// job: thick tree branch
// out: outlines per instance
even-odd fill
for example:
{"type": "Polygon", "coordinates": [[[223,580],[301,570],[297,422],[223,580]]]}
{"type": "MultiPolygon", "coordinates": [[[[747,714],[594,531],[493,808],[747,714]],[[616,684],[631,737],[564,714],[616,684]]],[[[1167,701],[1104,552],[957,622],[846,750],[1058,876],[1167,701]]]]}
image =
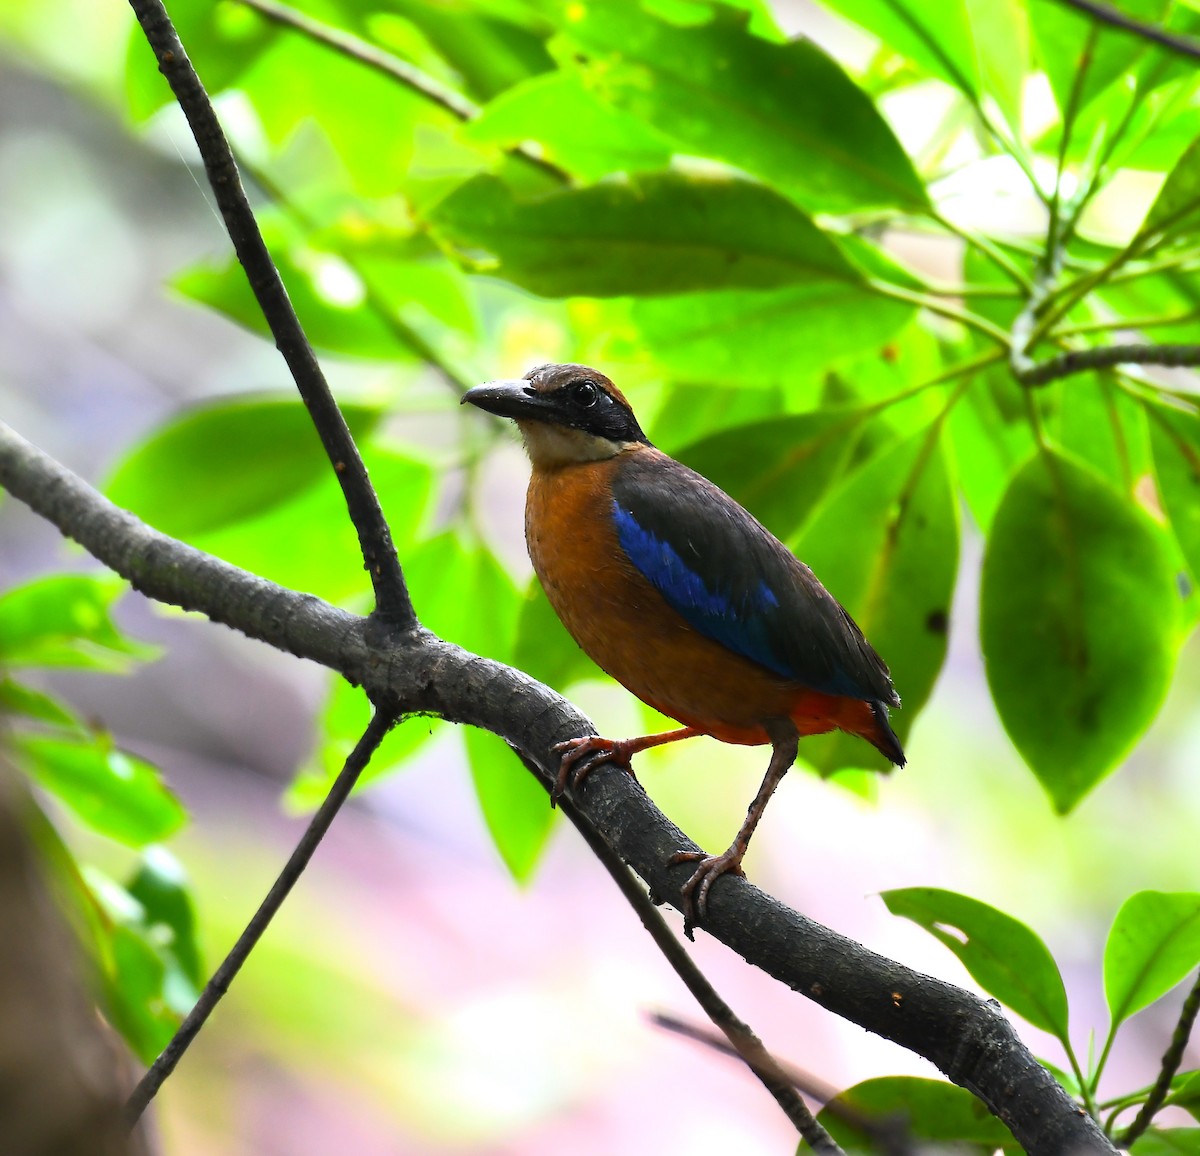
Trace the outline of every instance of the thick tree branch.
{"type": "Polygon", "coordinates": [[[160,67],[190,125],[206,169],[207,175],[236,253],[277,345],[289,368],[340,483],[374,589],[378,616],[388,623],[402,629],[416,626],[416,619],[386,520],[357,448],[283,286],[243,190],[234,158],[208,97],[160,0],[129,0],[160,67]]]}
{"type": "MultiPolygon", "coordinates": [[[[330,667],[365,689],[380,710],[395,713],[428,713],[491,730],[521,752],[550,784],[558,769],[554,743],[595,732],[591,722],[564,698],[519,671],[471,653],[423,630],[395,631],[382,622],[341,611],[313,597],[289,591],[193,549],[147,527],[0,423],[0,484],[148,596],[203,614],[268,644],[330,667]]],[[[1094,1121],[1085,1115],[1026,1048],[997,1007],[954,986],[893,962],[789,909],[742,878],[726,877],[713,890],[701,927],[751,963],[827,1009],[930,1060],[953,1081],[971,1090],[1006,1124],[1031,1156],[1074,1156],[1115,1151],[1094,1121]]],[[[674,851],[699,849],[655,808],[639,785],[621,770],[602,768],[593,774],[575,801],[582,819],[649,885],[651,895],[678,907],[690,867],[665,865],[674,851]]]]}
{"type": "Polygon", "coordinates": [[[126,1122],[131,1126],[135,1124],[204,1025],[257,944],[304,871],[339,810],[395,720],[392,716],[377,711],[362,735],[273,885],[230,951],[208,981],[202,993],[167,1046],[143,1076],[125,1106],[126,1122]]]}

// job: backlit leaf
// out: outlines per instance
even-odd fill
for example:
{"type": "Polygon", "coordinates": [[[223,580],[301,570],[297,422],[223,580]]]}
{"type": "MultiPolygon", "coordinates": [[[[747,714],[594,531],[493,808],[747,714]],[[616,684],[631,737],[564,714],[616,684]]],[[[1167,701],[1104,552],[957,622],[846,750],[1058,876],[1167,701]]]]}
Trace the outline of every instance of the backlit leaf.
{"type": "Polygon", "coordinates": [[[1104,963],[1105,992],[1112,1019],[1112,1030],[1129,1017],[1162,996],[1200,965],[1200,893],[1143,891],[1129,897],[1116,915],[1105,946],[1104,963]]]}
{"type": "Polygon", "coordinates": [[[1047,449],[1030,460],[1013,479],[996,514],[984,562],[981,601],[981,636],[989,683],[999,714],[1012,740],[1061,812],[1068,811],[1105,775],[1117,765],[1157,712],[1167,687],[1180,641],[1181,604],[1171,552],[1164,532],[1138,505],[1124,498],[1101,477],[1073,459],[1047,449]]]}

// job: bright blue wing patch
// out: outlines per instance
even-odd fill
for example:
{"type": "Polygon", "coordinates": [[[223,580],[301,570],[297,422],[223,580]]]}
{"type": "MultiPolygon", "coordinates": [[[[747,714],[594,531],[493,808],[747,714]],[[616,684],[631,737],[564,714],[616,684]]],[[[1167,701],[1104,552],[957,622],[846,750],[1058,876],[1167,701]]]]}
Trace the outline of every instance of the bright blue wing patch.
{"type": "Polygon", "coordinates": [[[779,607],[779,599],[763,579],[736,599],[730,592],[711,589],[702,576],[690,567],[670,544],[644,528],[631,512],[614,500],[613,511],[620,546],[633,564],[663,596],[665,600],[697,630],[735,652],[787,678],[798,677],[771,647],[772,627],[770,612],[779,607]]]}

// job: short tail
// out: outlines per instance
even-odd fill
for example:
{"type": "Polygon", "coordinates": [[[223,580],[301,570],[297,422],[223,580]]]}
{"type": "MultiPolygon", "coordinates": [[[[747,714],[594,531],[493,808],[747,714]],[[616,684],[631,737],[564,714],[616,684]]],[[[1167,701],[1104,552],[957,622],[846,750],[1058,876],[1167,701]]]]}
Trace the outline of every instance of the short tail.
{"type": "Polygon", "coordinates": [[[869,703],[874,723],[871,733],[863,733],[862,736],[870,742],[888,759],[898,767],[903,767],[906,762],[905,754],[898,739],[890,725],[888,708],[882,701],[876,700],[869,703]]]}

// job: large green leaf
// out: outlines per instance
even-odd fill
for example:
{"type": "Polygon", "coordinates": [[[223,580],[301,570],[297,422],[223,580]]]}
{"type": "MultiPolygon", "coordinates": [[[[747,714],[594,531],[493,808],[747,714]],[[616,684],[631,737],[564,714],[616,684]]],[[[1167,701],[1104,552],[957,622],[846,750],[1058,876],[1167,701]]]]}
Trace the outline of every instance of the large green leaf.
{"type": "MultiPolygon", "coordinates": [[[[285,586],[338,602],[368,594],[371,584],[363,569],[357,534],[346,513],[345,498],[331,470],[326,470],[323,480],[298,492],[291,500],[276,505],[259,514],[194,537],[191,543],[236,565],[285,586]]],[[[429,465],[402,454],[368,445],[362,447],[363,457],[386,512],[403,511],[403,518],[392,519],[393,536],[398,553],[407,560],[407,551],[420,526],[433,483],[429,465]]]]}
{"type": "Polygon", "coordinates": [[[463,127],[462,134],[469,141],[512,147],[533,140],[542,146],[545,157],[585,180],[596,180],[608,173],[644,171],[665,168],[673,154],[669,140],[632,114],[606,104],[585,87],[579,72],[560,71],[532,78],[495,99],[463,127]]]}
{"type": "MultiPolygon", "coordinates": [[[[791,546],[850,613],[889,666],[904,708],[892,715],[893,726],[902,741],[931,692],[946,655],[949,617],[958,565],[959,530],[957,504],[936,429],[921,432],[873,458],[832,493],[791,546]]],[[[838,732],[802,741],[800,756],[824,775],[846,767],[888,770],[891,764],[862,740],[838,732]]]]}
{"type": "Polygon", "coordinates": [[[1200,416],[1193,412],[1155,405],[1147,407],[1159,498],[1185,558],[1194,575],[1200,576],[1200,416]]]}
{"type": "Polygon", "coordinates": [[[677,451],[676,457],[726,490],[780,538],[793,536],[813,513],[828,487],[838,478],[850,460],[868,416],[864,411],[827,409],[804,414],[783,416],[718,431],[677,451]]]}
{"type": "MultiPolygon", "coordinates": [[[[1035,44],[1061,113],[1065,111],[1072,101],[1072,91],[1077,90],[1076,105],[1081,109],[1125,73],[1133,70],[1148,48],[1148,41],[1105,25],[1057,0],[1029,0],[1029,18],[1035,44]]],[[[1123,13],[1151,24],[1160,24],[1172,0],[1123,0],[1121,7],[1123,13]]]]}
{"type": "Polygon", "coordinates": [[[953,952],[983,989],[1035,1026],[1054,1034],[1060,1041],[1068,1042],[1068,1013],[1067,996],[1059,968],[1041,938],[1025,924],[987,904],[952,891],[917,887],[882,892],[882,899],[893,914],[914,920],[953,952]]]}
{"type": "MultiPolygon", "coordinates": [[[[189,538],[266,513],[328,478],[332,469],[304,404],[289,395],[226,398],[193,408],[160,427],[121,460],[105,487],[109,498],[171,536],[189,538]]],[[[350,402],[341,408],[354,437],[364,438],[381,418],[380,408],[350,402]]]]}
{"type": "Polygon", "coordinates": [[[678,143],[678,151],[725,161],[771,182],[811,210],[835,212],[889,205],[919,210],[929,205],[924,187],[892,132],[867,95],[852,83],[838,65],[811,42],[772,43],[747,32],[742,15],[720,7],[707,25],[680,27],[644,13],[630,0],[592,0],[567,6],[567,32],[562,54],[579,64],[590,87],[604,100],[635,115],[678,143]]]}
{"type": "MultiPolygon", "coordinates": [[[[936,1144],[961,1144],[980,1145],[985,1152],[1000,1148],[1020,1152],[1011,1134],[980,1100],[964,1089],[945,1082],[909,1076],[890,1076],[864,1081],[839,1094],[818,1114],[818,1119],[837,1143],[850,1152],[886,1155],[891,1146],[881,1146],[879,1134],[872,1135],[845,1121],[839,1108],[848,1109],[860,1118],[883,1121],[893,1120],[902,1125],[906,1142],[927,1141],[936,1144]]],[[[806,1156],[813,1150],[803,1142],[797,1152],[806,1156]]]]}
{"type": "Polygon", "coordinates": [[[1057,412],[1047,424],[1061,448],[1087,463],[1127,497],[1132,497],[1139,482],[1150,470],[1149,437],[1143,403],[1120,390],[1109,373],[1081,375],[1063,385],[1058,400],[1057,412]]]}
{"type": "Polygon", "coordinates": [[[486,824],[501,857],[515,879],[522,884],[530,879],[548,839],[555,814],[546,791],[504,742],[489,732],[470,727],[465,729],[466,746],[476,793],[486,824]]]}
{"type": "Polygon", "coordinates": [[[1197,137],[1184,153],[1171,171],[1148,212],[1139,233],[1147,234],[1165,231],[1175,234],[1194,231],[1200,223],[1200,137],[1197,137]]]}
{"type": "Polygon", "coordinates": [[[1011,125],[1020,124],[1021,85],[1028,69],[1028,33],[1025,6],[1015,0],[825,0],[832,7],[879,37],[889,48],[904,55],[931,74],[955,85],[975,103],[980,103],[985,93],[994,97],[1011,125]]]}
{"type": "Polygon", "coordinates": [[[588,188],[563,190],[520,203],[500,181],[483,175],[464,185],[431,210],[427,218],[436,238],[471,269],[501,276],[543,296],[648,296],[720,288],[773,288],[787,284],[838,281],[856,283],[863,279],[830,239],[793,203],[757,183],[733,178],[700,177],[669,171],[606,181],[588,188]]]}
{"type": "Polygon", "coordinates": [[[134,661],[152,659],[158,650],[126,638],[111,619],[111,606],[129,589],[123,581],[111,575],[97,576],[73,574],[42,577],[0,595],[0,665],[11,668],[72,666],[115,672],[126,671],[134,661]]]}
{"type": "Polygon", "coordinates": [[[1061,813],[1069,810],[1120,761],[1157,712],[1167,688],[1180,640],[1181,604],[1169,542],[1163,530],[1142,509],[1081,463],[1047,448],[1018,472],[997,511],[985,558],[981,593],[981,636],[989,684],[1005,729],[1061,813]]]}
{"type": "Polygon", "coordinates": [[[1133,1156],[1200,1156],[1200,1128],[1151,1128],[1135,1142],[1130,1150],[1133,1156]]]}
{"type": "Polygon", "coordinates": [[[818,282],[772,290],[727,290],[665,298],[639,299],[632,314],[649,351],[676,378],[693,382],[753,387],[770,387],[801,379],[859,354],[862,350],[882,346],[911,320],[915,310],[908,304],[879,298],[851,283],[818,282]]]}
{"type": "Polygon", "coordinates": [[[1105,946],[1104,963],[1105,992],[1112,1019],[1112,1032],[1127,1018],[1162,996],[1200,964],[1200,893],[1143,891],[1130,897],[1117,913],[1105,946]]]}
{"type": "Polygon", "coordinates": [[[174,794],[164,784],[157,769],[148,762],[116,748],[106,734],[89,738],[67,738],[22,734],[11,739],[21,766],[35,781],[62,801],[82,822],[95,831],[130,846],[141,847],[166,838],[180,828],[186,820],[186,812],[174,794]]]}

